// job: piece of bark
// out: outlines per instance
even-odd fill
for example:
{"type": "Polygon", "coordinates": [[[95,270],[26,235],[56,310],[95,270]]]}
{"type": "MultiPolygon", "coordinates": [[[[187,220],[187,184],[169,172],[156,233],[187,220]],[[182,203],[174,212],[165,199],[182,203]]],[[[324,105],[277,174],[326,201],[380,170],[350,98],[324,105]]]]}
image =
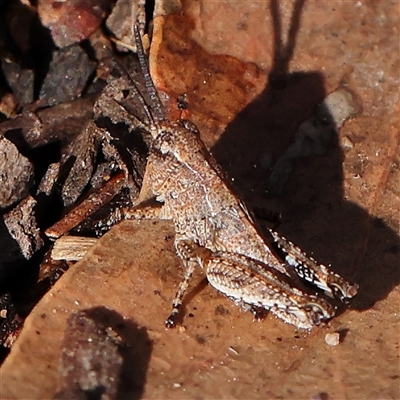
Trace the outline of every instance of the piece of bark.
{"type": "Polygon", "coordinates": [[[18,63],[8,60],[3,59],[1,63],[2,68],[8,84],[12,88],[14,95],[18,102],[20,106],[24,106],[31,103],[34,99],[34,71],[31,69],[22,68],[18,63]]]}
{"type": "MultiPolygon", "coordinates": [[[[96,102],[94,106],[94,110],[95,118],[105,117],[110,119],[113,124],[119,124],[123,123],[129,126],[130,130],[137,129],[145,129],[149,124],[147,117],[136,93],[132,88],[132,84],[127,76],[126,71],[121,71],[122,76],[118,78],[114,77],[110,77],[110,83],[106,86],[96,102]]],[[[131,73],[136,74],[134,69],[131,73]]]]}
{"type": "Polygon", "coordinates": [[[60,167],[60,163],[53,163],[48,166],[48,168],[39,185],[36,194],[38,195],[42,193],[49,197],[52,192],[57,182],[57,178],[59,173],[60,167]]]}
{"type": "MultiPolygon", "coordinates": [[[[61,103],[55,106],[39,110],[38,110],[37,114],[43,125],[43,130],[42,137],[46,139],[46,143],[39,143],[44,144],[56,140],[62,140],[68,143],[80,133],[89,120],[93,117],[93,105],[98,95],[97,93],[92,95],[74,99],[74,100],[61,103]]],[[[36,144],[31,143],[31,147],[36,144]]]]}
{"type": "Polygon", "coordinates": [[[0,208],[5,208],[17,202],[26,196],[33,182],[34,176],[34,170],[33,166],[29,160],[20,154],[16,146],[6,138],[0,136],[0,208]]]}
{"type": "Polygon", "coordinates": [[[52,56],[52,60],[49,66],[49,70],[43,83],[40,93],[41,105],[47,105],[52,106],[56,104],[76,98],[80,95],[87,84],[89,77],[93,73],[95,66],[94,62],[90,61],[88,56],[80,46],[75,45],[54,52],[52,56]]]}
{"type": "Polygon", "coordinates": [[[59,369],[62,380],[60,391],[52,398],[59,400],[95,398],[105,400],[111,400],[116,398],[120,379],[120,373],[122,369],[123,358],[119,351],[118,335],[110,327],[104,326],[90,315],[92,310],[82,310],[71,315],[68,320],[63,342],[59,369]]]}
{"type": "Polygon", "coordinates": [[[51,35],[56,45],[62,48],[81,41],[85,39],[99,27],[110,5],[109,0],[92,0],[83,2],[79,0],[75,0],[66,2],[61,1],[53,2],[43,0],[38,2],[38,12],[42,22],[46,27],[50,29],[51,35]]]}
{"type": "Polygon", "coordinates": [[[93,107],[97,94],[88,97],[80,98],[51,107],[39,110],[36,113],[25,109],[21,114],[10,120],[5,121],[0,124],[0,136],[14,135],[12,131],[20,132],[21,141],[30,148],[35,148],[57,141],[68,143],[78,136],[93,116],[93,107]]]}
{"type": "Polygon", "coordinates": [[[79,197],[90,180],[94,169],[94,163],[98,148],[96,137],[98,129],[92,121],[90,121],[82,134],[77,137],[75,141],[72,142],[70,147],[63,156],[61,161],[64,165],[69,164],[71,159],[73,162],[71,169],[69,172],[62,189],[61,194],[64,206],[72,205],[79,197]]]}
{"type": "Polygon", "coordinates": [[[39,144],[46,144],[41,141],[40,135],[42,130],[42,124],[40,120],[35,113],[28,111],[24,111],[14,118],[3,122],[0,125],[0,136],[14,135],[12,132],[14,131],[21,132],[23,140],[31,147],[34,147],[36,142],[39,144]]]}
{"type": "Polygon", "coordinates": [[[3,216],[4,222],[11,236],[19,245],[22,254],[26,260],[30,259],[36,251],[38,251],[44,244],[40,231],[37,225],[34,209],[37,203],[33,197],[28,196],[9,212],[3,216]]]}

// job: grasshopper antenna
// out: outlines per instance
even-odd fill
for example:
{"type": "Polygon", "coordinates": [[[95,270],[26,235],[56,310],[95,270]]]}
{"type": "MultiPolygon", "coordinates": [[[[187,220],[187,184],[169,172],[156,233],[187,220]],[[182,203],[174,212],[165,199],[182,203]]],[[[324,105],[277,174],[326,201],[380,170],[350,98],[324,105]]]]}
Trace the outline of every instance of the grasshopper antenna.
{"type": "MultiPolygon", "coordinates": [[[[144,97],[140,91],[138,87],[127,70],[126,69],[122,64],[119,64],[120,68],[122,68],[126,76],[129,80],[132,85],[129,89],[133,90],[134,93],[142,106],[148,120],[151,126],[155,126],[155,121],[154,116],[153,116],[151,107],[148,105],[144,97]]],[[[115,100],[113,101],[115,101],[123,108],[127,110],[128,112],[132,112],[131,110],[127,109],[126,104],[125,106],[122,102],[115,100]]],[[[143,120],[142,123],[146,123],[143,120]]]]}
{"type": "MultiPolygon", "coordinates": [[[[131,84],[132,86],[126,89],[131,89],[134,93],[141,106],[145,113],[149,124],[154,127],[159,119],[155,119],[153,115],[152,110],[151,104],[149,105],[135,82],[129,72],[126,68],[123,63],[118,62],[119,68],[123,70],[124,74],[131,84]]],[[[137,49],[132,47],[132,46],[121,41],[115,38],[110,38],[113,42],[128,49],[133,52],[137,52],[137,49]]],[[[128,109],[126,105],[121,102],[114,99],[122,108],[126,109],[129,113],[136,114],[132,110],[128,109]]],[[[145,124],[145,121],[140,121],[145,124]]]]}
{"type": "Polygon", "coordinates": [[[150,105],[151,110],[153,113],[154,118],[157,122],[165,120],[165,116],[162,103],[161,102],[156,89],[152,80],[149,70],[143,47],[141,38],[137,24],[133,24],[133,28],[135,40],[139,62],[145,82],[146,89],[150,97],[151,104],[150,105]]]}

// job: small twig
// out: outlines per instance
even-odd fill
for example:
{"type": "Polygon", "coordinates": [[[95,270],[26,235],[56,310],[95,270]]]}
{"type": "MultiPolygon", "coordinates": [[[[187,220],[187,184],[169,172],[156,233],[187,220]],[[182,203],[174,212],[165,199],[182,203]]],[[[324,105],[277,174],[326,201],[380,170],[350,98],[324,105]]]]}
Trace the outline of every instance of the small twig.
{"type": "Polygon", "coordinates": [[[76,226],[85,219],[94,213],[110,201],[121,189],[125,183],[124,173],[120,172],[112,178],[97,191],[92,194],[75,208],[66,215],[59,221],[45,231],[45,234],[50,238],[54,239],[58,238],[76,226]]]}

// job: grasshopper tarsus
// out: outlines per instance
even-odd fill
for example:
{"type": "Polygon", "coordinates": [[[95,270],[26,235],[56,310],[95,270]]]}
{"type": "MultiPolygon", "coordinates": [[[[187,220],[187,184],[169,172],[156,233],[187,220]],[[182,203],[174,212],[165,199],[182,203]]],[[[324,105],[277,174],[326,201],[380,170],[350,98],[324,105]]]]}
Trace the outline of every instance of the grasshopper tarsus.
{"type": "Polygon", "coordinates": [[[177,325],[177,319],[174,314],[173,316],[172,313],[166,320],[164,324],[167,329],[171,329],[176,327],[177,325]]]}
{"type": "Polygon", "coordinates": [[[165,320],[164,324],[167,329],[171,329],[176,327],[179,324],[180,320],[180,305],[176,306],[175,305],[171,313],[167,319],[165,320]]]}

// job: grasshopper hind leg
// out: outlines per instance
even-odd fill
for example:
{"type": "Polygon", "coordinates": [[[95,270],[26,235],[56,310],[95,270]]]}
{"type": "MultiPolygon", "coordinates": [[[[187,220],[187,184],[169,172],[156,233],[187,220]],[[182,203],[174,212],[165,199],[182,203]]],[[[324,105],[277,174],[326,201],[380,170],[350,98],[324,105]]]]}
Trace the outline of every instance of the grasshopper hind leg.
{"type": "Polygon", "coordinates": [[[276,232],[269,230],[272,236],[279,249],[283,252],[287,265],[294,269],[295,273],[302,279],[316,286],[325,292],[328,296],[336,298],[345,303],[357,294],[358,290],[358,286],[349,282],[326,266],[318,263],[312,257],[308,257],[303,251],[288,240],[280,235],[276,232]]]}
{"type": "Polygon", "coordinates": [[[201,265],[205,271],[209,284],[246,310],[256,312],[256,316],[270,312],[287,323],[294,325],[298,328],[308,330],[325,322],[335,316],[335,310],[326,300],[305,292],[292,281],[289,277],[270,267],[246,256],[233,253],[216,252],[205,256],[201,260],[201,265]]]}
{"type": "Polygon", "coordinates": [[[183,299],[187,291],[190,279],[197,264],[202,268],[208,280],[209,284],[247,311],[252,311],[256,318],[263,317],[266,313],[270,312],[285,322],[307,330],[324,323],[335,315],[335,309],[323,299],[307,293],[296,287],[295,283],[289,277],[270,267],[246,256],[234,253],[214,252],[200,246],[184,237],[177,236],[175,246],[178,254],[182,260],[186,269],[184,279],[180,284],[173,303],[173,310],[166,322],[166,327],[172,327],[176,325],[183,299]]]}

